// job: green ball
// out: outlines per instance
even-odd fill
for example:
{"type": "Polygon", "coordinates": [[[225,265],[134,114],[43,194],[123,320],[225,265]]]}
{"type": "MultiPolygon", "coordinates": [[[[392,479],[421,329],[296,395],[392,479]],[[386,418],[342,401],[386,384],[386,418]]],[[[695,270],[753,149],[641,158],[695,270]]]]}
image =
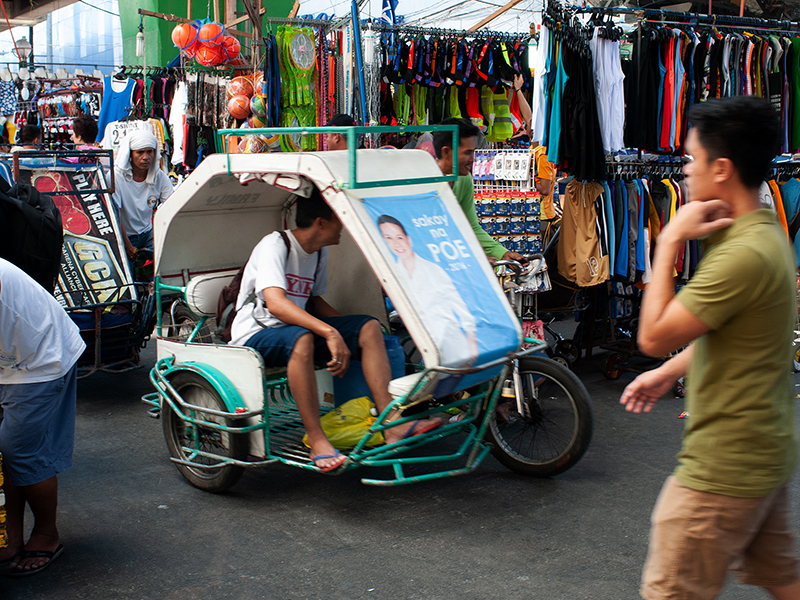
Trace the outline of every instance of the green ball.
{"type": "Polygon", "coordinates": [[[266,108],[268,100],[264,94],[256,94],[251,98],[250,103],[251,112],[255,115],[262,117],[266,116],[266,108]]]}

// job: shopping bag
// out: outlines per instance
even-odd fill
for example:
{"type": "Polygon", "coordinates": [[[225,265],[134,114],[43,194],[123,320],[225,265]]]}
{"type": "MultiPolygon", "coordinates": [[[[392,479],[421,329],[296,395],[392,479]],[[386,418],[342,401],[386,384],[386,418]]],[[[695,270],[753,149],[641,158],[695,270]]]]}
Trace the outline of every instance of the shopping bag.
{"type": "MultiPolygon", "coordinates": [[[[320,420],[323,429],[328,439],[336,449],[349,449],[355,447],[376,420],[376,416],[371,411],[376,405],[367,397],[360,397],[351,400],[325,414],[320,420]]],[[[382,431],[372,435],[366,445],[368,447],[373,447],[386,443],[382,431]]],[[[303,439],[303,443],[310,448],[307,434],[303,439]]]]}

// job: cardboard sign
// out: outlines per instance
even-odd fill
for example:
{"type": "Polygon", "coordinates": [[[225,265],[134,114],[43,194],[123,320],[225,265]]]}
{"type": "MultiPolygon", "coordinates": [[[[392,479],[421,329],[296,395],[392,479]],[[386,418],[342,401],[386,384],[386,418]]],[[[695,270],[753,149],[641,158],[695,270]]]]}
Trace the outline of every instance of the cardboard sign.
{"type": "Polygon", "coordinates": [[[58,278],[55,296],[64,308],[111,302],[136,297],[132,287],[127,285],[133,281],[132,275],[121,238],[121,232],[110,194],[97,193],[97,189],[105,189],[106,185],[101,165],[77,165],[73,167],[31,171],[31,182],[38,191],[51,195],[61,214],[64,231],[61,271],[58,278]],[[59,194],[59,192],[81,192],[74,195],[59,194]]]}

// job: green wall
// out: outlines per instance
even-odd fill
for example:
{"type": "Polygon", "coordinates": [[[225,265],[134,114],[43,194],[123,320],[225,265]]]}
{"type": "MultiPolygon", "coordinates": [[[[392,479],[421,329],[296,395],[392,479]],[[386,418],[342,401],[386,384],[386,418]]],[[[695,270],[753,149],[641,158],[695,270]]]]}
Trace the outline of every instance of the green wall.
{"type": "MultiPolygon", "coordinates": [[[[139,8],[155,12],[174,15],[187,18],[187,0],[120,0],[119,5],[123,43],[123,57],[125,65],[143,65],[143,58],[135,56],[136,36],[140,22],[139,8]]],[[[171,33],[176,23],[152,17],[144,17],[145,45],[145,58],[148,66],[164,66],[177,56],[179,50],[172,44],[171,33]]],[[[283,17],[288,15],[294,3],[294,0],[266,0],[262,3],[268,8],[263,18],[266,23],[266,16],[283,17]]],[[[208,3],[194,0],[192,19],[205,19],[208,13],[208,3]]],[[[220,1],[220,20],[224,22],[224,2],[220,1]]],[[[237,12],[244,12],[242,4],[237,2],[237,12]]],[[[213,4],[210,11],[213,20],[213,4]]],[[[242,23],[236,27],[241,28],[242,23]]]]}

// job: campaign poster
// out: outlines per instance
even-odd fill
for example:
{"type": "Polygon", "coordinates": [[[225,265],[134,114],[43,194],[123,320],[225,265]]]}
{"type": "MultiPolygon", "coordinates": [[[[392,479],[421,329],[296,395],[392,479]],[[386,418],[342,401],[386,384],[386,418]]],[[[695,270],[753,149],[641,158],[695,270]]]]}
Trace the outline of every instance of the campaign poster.
{"type": "MultiPolygon", "coordinates": [[[[496,284],[490,280],[478,261],[486,258],[474,254],[436,191],[411,196],[366,198],[364,205],[376,229],[375,233],[391,253],[390,267],[406,293],[437,348],[441,366],[457,368],[469,367],[491,361],[519,347],[518,324],[512,320],[503,297],[497,293],[496,284]]],[[[458,382],[449,382],[452,389],[460,389],[487,378],[487,373],[466,376],[458,382]]],[[[435,392],[442,393],[441,385],[435,392]]],[[[474,235],[470,229],[466,235],[474,235]]]]}
{"type": "Polygon", "coordinates": [[[120,230],[110,195],[99,193],[95,190],[107,189],[101,165],[92,166],[40,169],[31,171],[31,184],[40,192],[50,195],[61,213],[64,232],[64,244],[62,250],[62,261],[55,294],[57,300],[65,307],[71,307],[114,302],[135,297],[135,291],[128,285],[132,280],[132,275],[122,242],[120,230]],[[77,194],[66,194],[62,192],[81,192],[77,194]]]}

